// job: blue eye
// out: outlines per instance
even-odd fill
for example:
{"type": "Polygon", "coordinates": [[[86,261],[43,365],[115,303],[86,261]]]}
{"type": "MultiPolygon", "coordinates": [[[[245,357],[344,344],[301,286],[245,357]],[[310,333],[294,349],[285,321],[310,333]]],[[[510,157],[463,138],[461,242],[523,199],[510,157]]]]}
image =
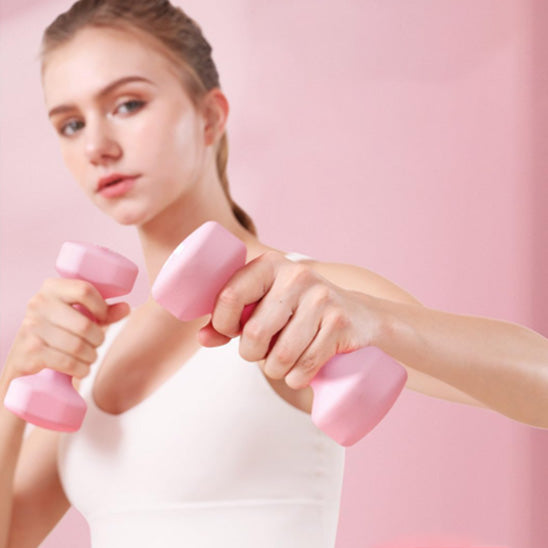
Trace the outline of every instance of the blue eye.
{"type": "MultiPolygon", "coordinates": [[[[139,110],[146,102],[139,100],[130,100],[120,104],[114,111],[114,114],[118,113],[122,109],[122,114],[127,114],[139,110]]],[[[70,120],[68,123],[64,124],[60,127],[59,132],[62,136],[68,137],[73,135],[80,129],[84,127],[84,123],[80,121],[76,120],[70,120]],[[66,132],[68,128],[70,131],[66,132]]]]}
{"type": "Polygon", "coordinates": [[[128,109],[130,112],[138,109],[144,105],[144,102],[139,100],[132,100],[122,103],[119,108],[124,107],[129,105],[133,105],[128,109]]]}
{"type": "Polygon", "coordinates": [[[73,127],[79,123],[81,128],[83,124],[84,123],[74,120],[73,120],[65,124],[60,128],[59,132],[63,135],[73,135],[78,128],[73,127]],[[72,131],[69,133],[65,132],[66,128],[72,128],[72,131]]]}

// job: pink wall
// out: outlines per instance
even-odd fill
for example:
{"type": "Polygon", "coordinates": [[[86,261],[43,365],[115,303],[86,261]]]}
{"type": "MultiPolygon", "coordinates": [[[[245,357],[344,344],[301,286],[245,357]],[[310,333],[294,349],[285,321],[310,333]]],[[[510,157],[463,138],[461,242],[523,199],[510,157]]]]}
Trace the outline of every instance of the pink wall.
{"type": "MultiPolygon", "coordinates": [[[[548,200],[546,147],[548,122],[545,29],[548,22],[547,4],[540,0],[413,1],[275,2],[240,0],[221,2],[191,0],[179,3],[199,22],[213,46],[224,90],[231,102],[229,175],[235,199],[254,217],[264,242],[283,249],[303,252],[323,260],[353,263],[375,270],[408,290],[428,306],[452,312],[487,316],[524,324],[548,336],[547,287],[548,200]]],[[[337,548],[416,546],[464,545],[539,548],[548,545],[546,517],[548,434],[488,411],[434,399],[406,390],[384,422],[348,453],[337,548]]],[[[36,55],[42,30],[70,1],[15,2],[2,2],[0,45],[0,238],[1,356],[4,360],[28,300],[47,276],[54,275],[53,260],[63,239],[91,240],[118,250],[141,264],[137,239],[132,230],[114,224],[88,205],[65,169],[44,113],[36,55]]],[[[72,509],[42,546],[46,548],[89,545],[86,523],[72,509]]],[[[142,274],[130,302],[135,305],[145,298],[148,282],[142,274]]]]}

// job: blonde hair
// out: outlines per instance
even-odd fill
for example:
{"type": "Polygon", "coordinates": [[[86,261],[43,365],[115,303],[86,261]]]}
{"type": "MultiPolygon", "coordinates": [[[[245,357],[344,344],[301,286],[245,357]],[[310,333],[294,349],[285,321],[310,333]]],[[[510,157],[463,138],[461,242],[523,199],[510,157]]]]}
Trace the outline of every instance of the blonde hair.
{"type": "MultiPolygon", "coordinates": [[[[162,51],[177,67],[181,68],[181,78],[186,90],[195,106],[199,104],[201,98],[211,89],[220,88],[219,75],[211,55],[212,48],[204,36],[199,25],[179,8],[174,6],[167,0],[78,0],[65,12],[59,15],[46,29],[43,34],[40,54],[43,73],[48,54],[71,39],[80,30],[86,27],[103,27],[136,32],[143,32],[155,39],[162,46],[162,51]]],[[[216,167],[222,187],[230,203],[233,213],[240,224],[256,236],[257,232],[253,219],[231,198],[226,170],[228,158],[228,143],[226,129],[218,144],[216,155],[216,167]]]]}

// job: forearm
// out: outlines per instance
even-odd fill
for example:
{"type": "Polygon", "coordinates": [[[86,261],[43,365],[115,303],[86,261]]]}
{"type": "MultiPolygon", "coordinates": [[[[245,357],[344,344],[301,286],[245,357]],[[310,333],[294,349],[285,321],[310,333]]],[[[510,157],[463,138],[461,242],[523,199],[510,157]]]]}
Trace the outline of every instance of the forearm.
{"type": "Polygon", "coordinates": [[[542,428],[548,428],[548,339],[528,328],[515,324],[499,320],[475,316],[452,314],[418,305],[408,304],[374,298],[381,320],[381,327],[374,345],[404,364],[443,381],[468,394],[498,412],[518,421],[542,428]]]}
{"type": "Polygon", "coordinates": [[[13,483],[16,465],[18,460],[24,435],[25,426],[25,422],[6,409],[3,403],[10,379],[3,373],[0,377],[0,548],[7,546],[11,517],[13,494],[13,483]]]}

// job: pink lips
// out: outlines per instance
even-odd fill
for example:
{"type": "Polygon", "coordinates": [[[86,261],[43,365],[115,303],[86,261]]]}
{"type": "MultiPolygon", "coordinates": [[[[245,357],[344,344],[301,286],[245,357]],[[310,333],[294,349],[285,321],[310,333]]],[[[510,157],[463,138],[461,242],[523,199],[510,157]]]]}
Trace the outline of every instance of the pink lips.
{"type": "Polygon", "coordinates": [[[139,175],[126,175],[114,173],[100,179],[97,186],[97,193],[105,197],[109,198],[121,196],[131,189],[139,175]]]}

